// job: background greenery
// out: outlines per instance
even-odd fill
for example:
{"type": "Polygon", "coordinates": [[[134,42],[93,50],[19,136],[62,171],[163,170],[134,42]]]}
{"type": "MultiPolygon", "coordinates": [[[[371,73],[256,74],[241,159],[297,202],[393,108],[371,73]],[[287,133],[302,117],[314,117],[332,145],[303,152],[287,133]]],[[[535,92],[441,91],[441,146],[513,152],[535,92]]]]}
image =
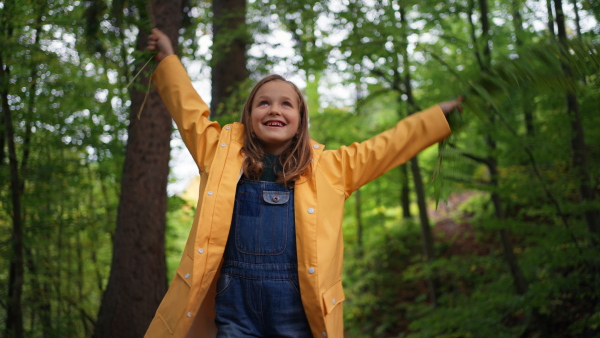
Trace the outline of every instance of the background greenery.
{"type": "MultiPolygon", "coordinates": [[[[345,282],[346,292],[345,313],[347,337],[592,337],[600,334],[600,223],[599,219],[600,165],[600,59],[599,55],[600,9],[597,0],[547,1],[497,0],[407,1],[297,1],[263,0],[247,2],[246,29],[250,51],[246,65],[252,80],[282,68],[302,85],[311,109],[311,136],[331,149],[376,135],[409,113],[461,95],[466,98],[464,113],[450,121],[455,132],[447,141],[420,154],[416,169],[396,168],[352,195],[346,203],[344,228],[346,244],[345,282]],[[294,57],[273,56],[269,51],[280,43],[268,35],[273,29],[290,33],[294,57]],[[427,210],[419,209],[415,183],[424,183],[427,210]],[[428,238],[420,234],[429,226],[433,251],[423,251],[428,238]],[[558,8],[564,8],[566,28],[561,34],[558,8]],[[402,190],[408,191],[409,209],[402,207],[402,190]],[[423,211],[431,223],[423,224],[423,211]]],[[[109,274],[131,104],[128,92],[139,85],[145,93],[145,82],[126,88],[133,77],[136,62],[145,62],[152,55],[135,51],[137,31],[151,27],[143,1],[127,1],[120,13],[110,13],[112,1],[0,1],[0,52],[2,108],[0,155],[0,329],[8,335],[8,313],[15,235],[21,230],[24,277],[21,303],[25,337],[91,337],[109,274]],[[18,187],[20,209],[15,209],[14,187],[18,187]],[[20,214],[21,228],[15,227],[15,210],[20,214]]],[[[195,202],[171,195],[168,202],[166,237],[167,282],[174,275],[193,217],[195,202]]],[[[194,59],[208,67],[210,54],[199,53],[198,37],[210,33],[210,2],[190,0],[179,43],[181,56],[189,63],[194,59]]],[[[235,107],[248,92],[241,89],[224,106],[235,107]]],[[[222,122],[238,119],[233,111],[218,118],[222,122]]]]}

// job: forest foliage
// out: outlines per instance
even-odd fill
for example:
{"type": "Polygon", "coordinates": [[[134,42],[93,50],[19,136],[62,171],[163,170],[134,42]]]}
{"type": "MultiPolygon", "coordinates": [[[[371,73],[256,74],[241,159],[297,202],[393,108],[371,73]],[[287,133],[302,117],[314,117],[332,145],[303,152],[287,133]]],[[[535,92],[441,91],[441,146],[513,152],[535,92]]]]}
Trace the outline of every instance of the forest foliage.
{"type": "MultiPolygon", "coordinates": [[[[249,48],[247,66],[251,81],[273,72],[283,73],[302,88],[309,103],[311,136],[331,149],[365,139],[392,126],[399,119],[433,104],[460,96],[465,97],[464,112],[449,119],[454,132],[449,139],[421,153],[413,167],[396,168],[349,196],[345,211],[345,328],[348,337],[592,337],[600,334],[600,98],[600,6],[596,0],[546,1],[502,0],[405,1],[389,0],[297,1],[265,0],[247,2],[245,34],[249,48]],[[434,249],[427,253],[418,198],[425,195],[434,249]],[[416,194],[418,184],[424,184],[424,193],[416,194]],[[274,31],[289,41],[275,39],[274,31]],[[276,52],[288,47],[288,54],[276,52]]],[[[136,49],[138,31],[151,28],[149,1],[0,0],[0,331],[7,336],[80,337],[92,335],[109,275],[130,117],[130,91],[146,91],[148,85],[138,80],[128,87],[138,68],[152,56],[136,49]],[[15,327],[15,317],[20,319],[22,331],[15,327]]],[[[202,68],[192,78],[209,77],[210,50],[210,1],[186,0],[178,52],[190,69],[202,68]]],[[[167,283],[174,274],[192,222],[195,202],[176,195],[169,197],[166,232],[167,283]]],[[[222,105],[229,111],[218,118],[222,123],[237,120],[237,108],[247,93],[245,84],[222,105]]]]}

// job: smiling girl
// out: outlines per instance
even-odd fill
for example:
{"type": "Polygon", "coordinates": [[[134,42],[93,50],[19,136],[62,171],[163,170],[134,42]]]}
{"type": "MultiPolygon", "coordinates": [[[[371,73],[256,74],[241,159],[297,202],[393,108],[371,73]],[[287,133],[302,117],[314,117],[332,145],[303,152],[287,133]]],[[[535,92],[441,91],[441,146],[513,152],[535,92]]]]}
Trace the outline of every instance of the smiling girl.
{"type": "Polygon", "coordinates": [[[221,126],[210,120],[208,107],[193,88],[166,35],[154,28],[148,42],[148,50],[157,51],[155,58],[159,63],[153,75],[153,80],[199,169],[201,180],[197,210],[187,243],[176,274],[146,334],[152,337],[343,337],[342,307],[345,298],[341,280],[343,259],[342,219],[344,202],[355,190],[448,136],[451,132],[444,116],[460,106],[461,99],[442,103],[402,120],[393,128],[366,141],[331,150],[309,138],[307,105],[299,89],[292,83],[277,75],[271,75],[258,82],[251,92],[242,112],[240,123],[221,126]]]}

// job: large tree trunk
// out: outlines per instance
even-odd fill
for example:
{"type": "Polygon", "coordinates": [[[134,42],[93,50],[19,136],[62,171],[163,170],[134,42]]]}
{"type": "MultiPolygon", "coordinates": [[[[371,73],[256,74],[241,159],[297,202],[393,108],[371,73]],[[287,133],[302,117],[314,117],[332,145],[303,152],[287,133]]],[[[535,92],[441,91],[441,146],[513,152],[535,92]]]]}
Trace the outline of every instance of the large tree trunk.
{"type": "Polygon", "coordinates": [[[23,238],[23,225],[21,217],[21,184],[19,176],[18,161],[16,154],[15,143],[15,132],[13,126],[11,111],[8,101],[8,69],[0,55],[0,79],[2,79],[0,94],[2,102],[2,109],[5,126],[5,132],[8,148],[8,152],[12,207],[12,257],[10,257],[10,264],[7,307],[6,328],[6,337],[24,337],[21,300],[24,281],[23,238]]]}
{"type": "MultiPolygon", "coordinates": [[[[143,91],[131,90],[131,101],[130,122],[115,235],[111,271],[107,288],[104,294],[94,333],[94,337],[143,337],[166,290],[165,239],[166,206],[167,198],[166,189],[169,171],[170,141],[172,126],[171,119],[157,92],[151,91],[139,120],[137,116],[145,95],[143,91]]],[[[158,28],[162,29],[175,44],[178,40],[178,31],[181,26],[181,0],[155,0],[152,6],[158,28]]],[[[138,50],[145,50],[148,32],[140,31],[137,44],[138,50]]],[[[150,80],[145,74],[139,82],[146,84],[150,80]]]]}
{"type": "MultiPolygon", "coordinates": [[[[11,213],[12,219],[12,251],[9,266],[9,279],[7,303],[6,307],[7,313],[5,331],[6,337],[24,337],[22,306],[22,295],[24,280],[23,223],[21,217],[21,181],[19,175],[19,166],[16,153],[15,134],[12,118],[12,114],[8,100],[9,92],[9,67],[5,62],[4,56],[6,51],[0,51],[0,96],[2,112],[2,118],[4,135],[8,149],[12,209],[11,213]]],[[[7,41],[11,39],[13,32],[10,20],[10,15],[15,5],[13,1],[5,1],[0,26],[0,37],[7,41]]]]}
{"type": "MultiPolygon", "coordinates": [[[[574,89],[566,91],[566,97],[567,111],[570,117],[571,133],[571,143],[573,171],[578,182],[579,186],[579,195],[581,202],[589,205],[594,201],[595,197],[590,175],[587,169],[587,157],[584,133],[576,94],[574,89]]],[[[568,50],[568,42],[562,5],[562,0],[554,0],[556,16],[556,22],[558,29],[558,38],[562,49],[562,53],[566,54],[568,50]]],[[[600,216],[597,211],[588,208],[584,213],[584,217],[594,245],[600,244],[600,216]]],[[[572,68],[566,61],[569,58],[561,58],[561,66],[564,72],[566,78],[574,82],[574,76],[572,68]]]]}
{"type": "MultiPolygon", "coordinates": [[[[213,0],[212,6],[213,14],[213,50],[211,70],[212,79],[211,102],[211,118],[214,119],[229,112],[225,108],[228,99],[248,77],[248,72],[246,68],[246,48],[247,42],[245,24],[246,4],[246,0],[213,0]]],[[[237,106],[237,103],[232,106],[237,106]]]]}

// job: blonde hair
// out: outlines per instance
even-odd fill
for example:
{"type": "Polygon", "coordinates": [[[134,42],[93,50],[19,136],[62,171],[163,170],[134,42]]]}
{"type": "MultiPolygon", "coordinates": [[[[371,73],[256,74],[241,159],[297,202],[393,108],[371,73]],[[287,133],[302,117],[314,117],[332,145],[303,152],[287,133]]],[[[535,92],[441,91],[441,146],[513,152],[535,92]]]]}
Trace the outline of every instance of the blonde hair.
{"type": "Polygon", "coordinates": [[[242,111],[240,122],[245,125],[245,137],[244,144],[241,151],[245,158],[242,169],[245,176],[251,179],[256,180],[260,179],[264,171],[263,162],[265,154],[262,144],[256,135],[253,129],[251,119],[252,103],[258,90],[266,83],[273,81],[282,81],[291,85],[298,97],[300,118],[298,130],[288,148],[283,151],[279,157],[279,163],[283,171],[277,173],[277,183],[281,183],[288,187],[292,187],[294,183],[303,174],[310,171],[311,156],[310,137],[308,127],[308,106],[301,92],[296,85],[279,75],[269,75],[258,82],[251,91],[242,111]]]}

